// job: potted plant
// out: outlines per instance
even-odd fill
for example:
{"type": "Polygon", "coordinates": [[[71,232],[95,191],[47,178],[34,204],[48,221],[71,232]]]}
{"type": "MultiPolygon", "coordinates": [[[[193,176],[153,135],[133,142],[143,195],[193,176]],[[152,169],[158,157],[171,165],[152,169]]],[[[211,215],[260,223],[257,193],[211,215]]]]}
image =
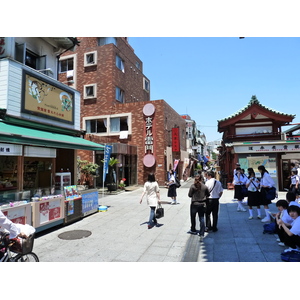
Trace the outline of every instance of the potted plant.
{"type": "Polygon", "coordinates": [[[122,178],[120,181],[119,185],[119,189],[124,190],[126,186],[125,182],[126,180],[126,178],[122,178]]]}
{"type": "Polygon", "coordinates": [[[86,160],[78,160],[77,163],[77,165],[80,171],[81,175],[79,181],[80,184],[83,185],[87,185],[88,187],[93,186],[93,179],[98,176],[99,176],[99,165],[95,163],[90,162],[86,160]]]}

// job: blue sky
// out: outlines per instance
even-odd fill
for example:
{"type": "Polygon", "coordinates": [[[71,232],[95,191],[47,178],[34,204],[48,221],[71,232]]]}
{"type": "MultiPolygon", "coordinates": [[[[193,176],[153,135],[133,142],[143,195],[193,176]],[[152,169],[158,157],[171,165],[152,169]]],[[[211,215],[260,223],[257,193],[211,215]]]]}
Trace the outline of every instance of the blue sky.
{"type": "Polygon", "coordinates": [[[261,104],[273,109],[284,113],[297,115],[292,123],[300,123],[300,38],[278,37],[249,37],[242,39],[235,37],[129,37],[129,42],[136,54],[143,61],[143,73],[151,81],[151,100],[163,99],[180,114],[189,114],[197,123],[198,129],[204,133],[208,141],[221,140],[221,134],[217,132],[217,121],[227,117],[248,105],[252,95],[256,95],[261,104]]]}

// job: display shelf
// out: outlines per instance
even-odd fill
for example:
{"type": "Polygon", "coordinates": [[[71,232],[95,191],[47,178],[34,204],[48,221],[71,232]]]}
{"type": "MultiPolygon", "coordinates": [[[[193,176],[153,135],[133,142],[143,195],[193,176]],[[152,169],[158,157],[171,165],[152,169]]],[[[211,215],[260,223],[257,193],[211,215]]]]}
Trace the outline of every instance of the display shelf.
{"type": "Polygon", "coordinates": [[[33,223],[32,225],[36,228],[37,232],[56,226],[64,222],[65,213],[64,196],[60,195],[55,195],[57,196],[53,196],[38,198],[33,198],[34,202],[31,202],[32,208],[33,223]]]}

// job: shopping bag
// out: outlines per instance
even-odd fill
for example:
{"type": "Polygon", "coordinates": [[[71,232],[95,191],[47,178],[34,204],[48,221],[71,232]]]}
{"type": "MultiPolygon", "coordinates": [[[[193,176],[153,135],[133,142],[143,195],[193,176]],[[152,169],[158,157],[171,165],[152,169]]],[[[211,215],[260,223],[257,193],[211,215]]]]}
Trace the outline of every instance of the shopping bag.
{"type": "Polygon", "coordinates": [[[164,217],[164,208],[160,205],[162,204],[159,204],[156,210],[156,219],[158,219],[164,217]]]}

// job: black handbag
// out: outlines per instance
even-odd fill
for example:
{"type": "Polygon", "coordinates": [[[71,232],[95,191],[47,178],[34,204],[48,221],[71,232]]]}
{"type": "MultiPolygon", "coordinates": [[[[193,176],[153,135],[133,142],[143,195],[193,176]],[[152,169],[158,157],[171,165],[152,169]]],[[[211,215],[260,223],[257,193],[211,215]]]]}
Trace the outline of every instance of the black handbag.
{"type": "Polygon", "coordinates": [[[276,198],[276,188],[274,187],[270,187],[272,188],[265,188],[266,198],[268,200],[272,200],[276,198]]]}
{"type": "Polygon", "coordinates": [[[247,197],[248,195],[248,187],[247,189],[246,185],[241,185],[241,192],[243,196],[243,197],[247,197]]]}
{"type": "Polygon", "coordinates": [[[158,204],[158,206],[156,210],[156,219],[158,219],[164,217],[164,208],[160,205],[162,204],[158,204]]]}

